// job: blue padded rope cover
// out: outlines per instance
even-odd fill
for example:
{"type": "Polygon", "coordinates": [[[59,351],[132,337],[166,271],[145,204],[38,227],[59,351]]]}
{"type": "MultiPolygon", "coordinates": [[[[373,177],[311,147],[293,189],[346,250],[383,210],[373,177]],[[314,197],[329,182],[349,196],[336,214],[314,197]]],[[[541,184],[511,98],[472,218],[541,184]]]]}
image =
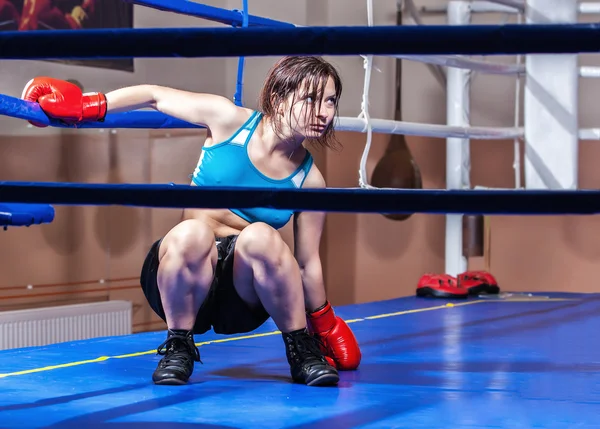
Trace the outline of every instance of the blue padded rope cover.
{"type": "Polygon", "coordinates": [[[0,226],[28,226],[35,224],[49,223],[53,221],[55,212],[53,207],[51,205],[43,204],[2,203],[0,203],[0,226]]]}
{"type": "MultiPolygon", "coordinates": [[[[168,128],[204,128],[204,127],[189,123],[163,114],[155,111],[135,111],[107,115],[105,122],[90,122],[78,124],[76,128],[139,128],[143,129],[168,128]]],[[[33,121],[42,124],[56,127],[73,128],[76,126],[66,124],[58,120],[49,118],[42,110],[39,104],[22,100],[18,98],[0,94],[0,114],[21,119],[33,121]]]]}
{"type": "Polygon", "coordinates": [[[600,26],[596,24],[539,24],[511,25],[419,26],[386,26],[263,28],[180,28],[158,29],[92,29],[84,31],[56,30],[51,32],[39,31],[20,31],[0,32],[0,59],[117,58],[279,56],[284,55],[348,55],[369,54],[376,55],[413,54],[502,55],[536,53],[580,53],[600,51],[600,26]]]}
{"type": "Polygon", "coordinates": [[[375,190],[330,188],[326,189],[278,189],[262,188],[198,187],[186,185],[98,184],[36,182],[0,182],[0,200],[16,201],[27,203],[50,203],[68,205],[113,205],[182,208],[234,208],[265,207],[295,210],[368,213],[437,213],[516,215],[521,214],[555,215],[562,214],[600,214],[600,191],[590,190],[571,191],[515,190],[375,190]]]}
{"type": "MultiPolygon", "coordinates": [[[[237,12],[211,6],[204,5],[187,0],[122,0],[126,2],[169,12],[174,12],[206,19],[212,21],[235,26],[242,26],[242,16],[237,12]]],[[[256,16],[248,15],[248,26],[285,27],[294,27],[294,24],[256,16]]]]}

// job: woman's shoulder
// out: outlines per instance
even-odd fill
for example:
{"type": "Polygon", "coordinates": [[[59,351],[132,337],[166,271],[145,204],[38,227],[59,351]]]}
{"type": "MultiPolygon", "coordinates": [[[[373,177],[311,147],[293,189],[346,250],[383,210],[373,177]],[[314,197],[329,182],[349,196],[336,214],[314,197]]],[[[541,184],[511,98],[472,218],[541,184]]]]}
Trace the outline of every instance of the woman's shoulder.
{"type": "Polygon", "coordinates": [[[213,122],[209,128],[212,136],[215,142],[219,142],[229,137],[235,133],[247,123],[255,112],[253,109],[238,106],[232,103],[229,105],[219,110],[218,118],[213,122]]]}
{"type": "Polygon", "coordinates": [[[307,175],[302,188],[326,188],[326,183],[325,179],[322,174],[317,165],[313,162],[311,167],[307,175]]]}
{"type": "Polygon", "coordinates": [[[227,102],[221,102],[218,106],[217,114],[219,118],[219,122],[224,125],[233,126],[237,124],[241,125],[249,119],[253,114],[255,110],[244,107],[238,106],[231,101],[227,100],[227,102]]]}

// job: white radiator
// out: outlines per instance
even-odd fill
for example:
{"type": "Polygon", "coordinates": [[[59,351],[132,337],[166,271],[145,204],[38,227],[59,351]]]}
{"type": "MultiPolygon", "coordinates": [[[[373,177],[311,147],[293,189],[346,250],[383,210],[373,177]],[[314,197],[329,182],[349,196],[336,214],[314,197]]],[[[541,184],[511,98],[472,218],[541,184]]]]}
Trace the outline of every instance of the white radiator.
{"type": "Polygon", "coordinates": [[[63,342],[101,337],[132,334],[132,304],[128,301],[115,301],[102,302],[51,307],[0,312],[0,350],[12,349],[22,347],[39,346],[63,342]]]}

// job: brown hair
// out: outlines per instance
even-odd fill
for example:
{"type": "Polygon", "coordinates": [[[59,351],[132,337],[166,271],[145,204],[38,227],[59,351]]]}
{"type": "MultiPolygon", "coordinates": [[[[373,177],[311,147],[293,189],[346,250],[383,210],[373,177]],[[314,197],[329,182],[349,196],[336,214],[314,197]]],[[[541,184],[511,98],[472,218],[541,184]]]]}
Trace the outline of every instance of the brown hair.
{"type": "MultiPolygon", "coordinates": [[[[329,63],[320,57],[308,56],[296,56],[292,57],[285,57],[280,60],[272,67],[267,76],[259,97],[259,109],[268,117],[273,118],[279,106],[286,100],[288,96],[293,94],[292,104],[294,104],[296,93],[305,82],[309,95],[314,99],[311,114],[315,115],[315,110],[320,107],[323,98],[323,94],[328,78],[332,77],[336,89],[335,110],[335,118],[338,114],[338,105],[342,90],[342,84],[337,70],[329,63]]],[[[339,144],[334,134],[333,120],[320,138],[309,140],[320,146],[335,149],[339,144]]],[[[274,122],[275,132],[281,136],[281,124],[274,122]]]]}

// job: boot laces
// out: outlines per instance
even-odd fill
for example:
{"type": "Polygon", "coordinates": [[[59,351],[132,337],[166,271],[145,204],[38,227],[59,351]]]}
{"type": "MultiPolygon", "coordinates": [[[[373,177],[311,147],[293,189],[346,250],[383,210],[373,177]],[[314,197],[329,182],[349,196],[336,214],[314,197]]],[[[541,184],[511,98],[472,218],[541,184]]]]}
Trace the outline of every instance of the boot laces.
{"type": "Polygon", "coordinates": [[[165,356],[162,361],[163,365],[166,366],[174,364],[180,364],[189,365],[191,359],[201,363],[199,351],[191,339],[185,336],[174,334],[169,336],[157,349],[157,354],[165,356]]]}
{"type": "Polygon", "coordinates": [[[296,336],[298,337],[293,338],[293,347],[295,351],[300,359],[306,359],[308,358],[317,359],[324,362],[323,349],[324,345],[316,336],[308,335],[296,336]]]}

